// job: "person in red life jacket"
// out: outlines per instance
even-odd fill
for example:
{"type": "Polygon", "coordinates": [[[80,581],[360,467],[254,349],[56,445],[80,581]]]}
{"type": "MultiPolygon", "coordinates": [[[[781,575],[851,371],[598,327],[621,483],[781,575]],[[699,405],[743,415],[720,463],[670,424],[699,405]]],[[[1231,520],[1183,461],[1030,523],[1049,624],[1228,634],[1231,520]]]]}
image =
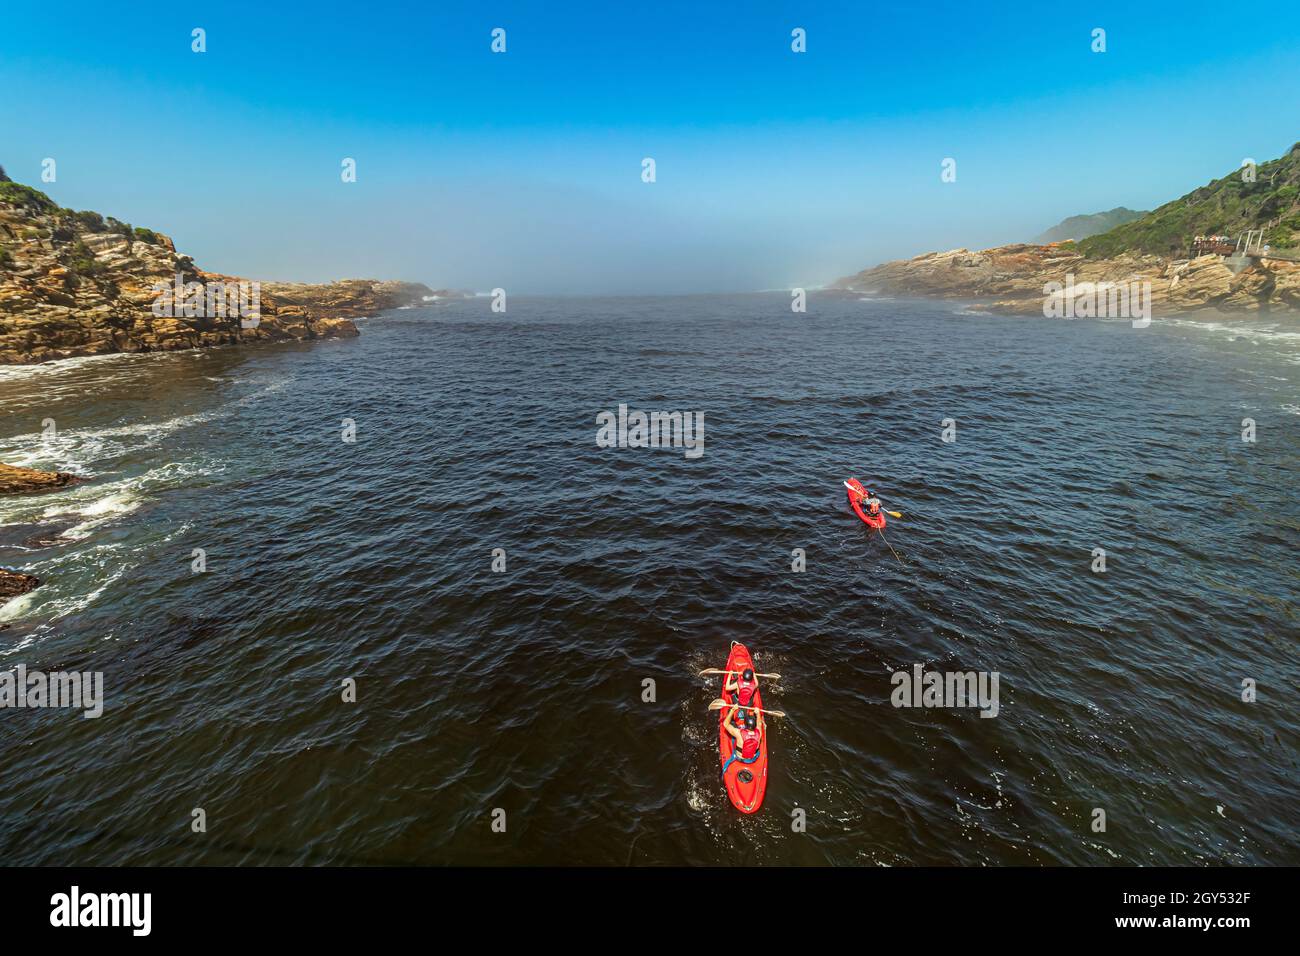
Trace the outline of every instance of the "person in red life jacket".
{"type": "Polygon", "coordinates": [[[733,753],[721,769],[724,776],[733,760],[748,764],[755,762],[759,757],[762,739],[765,732],[765,723],[760,714],[751,709],[733,707],[726,717],[724,727],[734,740],[733,753]]]}
{"type": "Polygon", "coordinates": [[[724,686],[724,690],[733,694],[736,702],[746,707],[750,705],[754,694],[758,688],[756,676],[752,668],[746,668],[738,675],[729,672],[724,686]]]}
{"type": "Polygon", "coordinates": [[[874,519],[879,517],[881,509],[881,502],[870,489],[865,489],[865,495],[859,499],[861,505],[868,516],[874,519]]]}

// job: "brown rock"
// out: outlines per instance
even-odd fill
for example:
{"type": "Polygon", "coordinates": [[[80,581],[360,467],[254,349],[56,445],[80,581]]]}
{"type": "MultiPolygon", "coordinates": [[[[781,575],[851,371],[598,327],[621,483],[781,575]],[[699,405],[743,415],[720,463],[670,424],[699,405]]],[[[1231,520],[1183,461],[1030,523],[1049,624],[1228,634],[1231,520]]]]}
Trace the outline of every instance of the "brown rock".
{"type": "Polygon", "coordinates": [[[41,584],[40,580],[34,576],[4,569],[0,569],[0,603],[4,603],[10,599],[26,593],[33,590],[41,584]]]}
{"type": "Polygon", "coordinates": [[[79,476],[62,472],[50,472],[7,465],[0,462],[0,494],[35,493],[56,490],[80,480],[79,476]]]}
{"type": "Polygon", "coordinates": [[[835,286],[849,291],[901,296],[952,298],[982,301],[991,309],[1018,314],[1042,314],[1046,285],[1073,279],[1074,284],[1150,282],[1153,311],[1155,315],[1210,310],[1241,314],[1300,308],[1300,265],[1266,259],[1234,275],[1220,256],[1209,255],[1189,260],[1174,260],[1148,254],[1127,254],[1109,259],[1086,258],[1068,245],[1036,245],[1018,244],[975,252],[960,249],[885,263],[839,281],[835,286]]]}

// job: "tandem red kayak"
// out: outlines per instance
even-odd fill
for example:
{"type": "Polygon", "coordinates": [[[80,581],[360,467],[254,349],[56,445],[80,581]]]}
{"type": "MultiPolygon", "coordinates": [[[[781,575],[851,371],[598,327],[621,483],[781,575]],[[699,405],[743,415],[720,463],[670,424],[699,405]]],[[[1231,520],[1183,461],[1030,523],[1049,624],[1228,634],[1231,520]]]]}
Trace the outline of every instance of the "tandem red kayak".
{"type": "MultiPolygon", "coordinates": [[[[735,747],[735,741],[725,728],[726,718],[733,710],[728,706],[721,710],[719,729],[720,763],[723,768],[723,780],[728,795],[735,808],[746,814],[756,813],[761,805],[766,791],[768,763],[768,734],[765,730],[761,737],[758,754],[752,762],[746,763],[739,759],[731,760],[735,747]]],[[[743,644],[733,641],[725,669],[734,673],[755,667],[750,653],[743,644]]],[[[722,698],[728,705],[736,703],[735,696],[725,689],[730,675],[724,674],[722,698]]],[[[751,702],[753,707],[762,709],[761,689],[755,689],[751,702]]]]}
{"type": "Polygon", "coordinates": [[[886,517],[883,510],[876,516],[870,516],[863,511],[861,504],[867,494],[866,489],[857,478],[851,478],[844,482],[847,492],[849,502],[853,509],[860,519],[871,527],[877,529],[883,529],[886,525],[886,517]]]}

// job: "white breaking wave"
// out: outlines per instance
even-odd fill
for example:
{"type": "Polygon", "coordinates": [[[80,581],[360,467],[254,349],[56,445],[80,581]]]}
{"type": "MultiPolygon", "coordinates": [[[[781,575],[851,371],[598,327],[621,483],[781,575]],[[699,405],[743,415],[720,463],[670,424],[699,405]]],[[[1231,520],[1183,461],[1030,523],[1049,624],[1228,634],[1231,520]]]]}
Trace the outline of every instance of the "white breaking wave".
{"type": "Polygon", "coordinates": [[[10,381],[65,374],[85,366],[108,362],[121,362],[129,360],[138,360],[146,356],[158,355],[164,353],[112,353],[105,355],[86,356],[57,360],[31,365],[12,365],[0,366],[0,382],[10,381]]]}
{"type": "Polygon", "coordinates": [[[75,472],[94,472],[97,464],[116,459],[128,453],[156,445],[177,431],[211,420],[211,412],[181,416],[161,422],[148,422],[94,429],[72,429],[57,431],[52,437],[45,437],[40,433],[30,433],[14,436],[0,446],[0,460],[16,466],[75,472]]]}
{"type": "Polygon", "coordinates": [[[35,574],[45,582],[42,586],[0,606],[0,621],[11,622],[30,616],[39,616],[42,624],[24,641],[6,650],[9,655],[21,650],[61,619],[88,608],[112,585],[136,567],[136,563],[118,559],[117,554],[124,546],[115,544],[86,549],[49,561],[30,566],[26,572],[35,574]],[[86,574],[92,575],[94,586],[89,592],[76,593],[76,579],[86,574]]]}
{"type": "Polygon", "coordinates": [[[77,504],[47,508],[41,516],[47,520],[72,515],[86,519],[77,523],[63,532],[61,538],[71,540],[79,540],[88,537],[95,529],[139,508],[143,501],[131,489],[123,488],[113,493],[93,500],[83,505],[77,504]]]}
{"type": "Polygon", "coordinates": [[[1231,340],[1238,339],[1251,344],[1269,347],[1277,354],[1294,364],[1300,364],[1300,329],[1284,327],[1280,323],[1269,328],[1243,322],[1184,318],[1170,318],[1162,319],[1157,316],[1154,321],[1181,329],[1195,330],[1203,334],[1231,340]]]}
{"type": "Polygon", "coordinates": [[[139,475],[114,481],[72,485],[61,491],[34,496],[17,496],[0,501],[0,524],[34,524],[72,520],[71,526],[61,533],[61,537],[73,540],[83,539],[96,529],[134,511],[159,492],[168,488],[186,486],[197,478],[219,473],[224,467],[218,464],[194,462],[177,462],[157,467],[139,475]]]}

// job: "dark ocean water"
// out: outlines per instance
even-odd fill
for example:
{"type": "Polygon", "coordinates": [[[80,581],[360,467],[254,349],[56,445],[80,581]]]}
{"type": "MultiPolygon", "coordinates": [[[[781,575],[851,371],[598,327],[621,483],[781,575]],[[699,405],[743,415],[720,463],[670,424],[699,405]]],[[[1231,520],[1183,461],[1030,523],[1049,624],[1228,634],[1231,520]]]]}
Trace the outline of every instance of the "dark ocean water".
{"type": "Polygon", "coordinates": [[[1074,322],[972,315],[955,306],[813,295],[807,315],[791,315],[786,294],[638,299],[512,299],[508,315],[493,315],[482,298],[375,316],[352,341],[84,360],[0,373],[0,461],[79,471],[94,480],[50,496],[0,499],[0,566],[29,570],[49,583],[0,609],[0,666],[104,672],[107,702],[98,721],[63,710],[0,710],[0,861],[10,864],[575,863],[612,864],[1300,864],[1297,462],[1300,458],[1300,328],[1293,322],[1074,322]],[[695,673],[724,663],[731,640],[747,642],[769,681],[771,772],[764,809],[744,818],[730,806],[717,777],[715,683],[695,673]],[[1000,713],[891,707],[891,671],[914,666],[1000,673],[1000,713]],[[619,407],[705,413],[705,453],[596,446],[596,415],[619,407]],[[842,479],[857,475],[904,516],[885,530],[898,558],[846,508],[842,479]],[[1258,680],[1258,701],[1241,701],[1242,678],[1258,680]],[[357,680],[358,703],[340,701],[343,679],[357,680]],[[192,809],[206,811],[207,833],[191,833],[192,809]],[[192,549],[206,550],[207,573],[192,573],[192,549]],[[1245,417],[1257,421],[1258,442],[1240,440],[1245,417]],[[957,420],[957,442],[940,440],[945,418],[957,420]],[[1091,571],[1096,547],[1107,550],[1107,573],[1091,571]],[[1106,810],[1107,832],[1092,832],[1093,808],[1106,810]],[[341,441],[343,419],[356,421],[356,442],[341,441]],[[806,833],[791,832],[794,809],[806,812],[806,833]],[[506,833],[492,832],[493,809],[505,810],[506,833]],[[806,571],[791,571],[794,548],[806,551],[806,571]]]}

